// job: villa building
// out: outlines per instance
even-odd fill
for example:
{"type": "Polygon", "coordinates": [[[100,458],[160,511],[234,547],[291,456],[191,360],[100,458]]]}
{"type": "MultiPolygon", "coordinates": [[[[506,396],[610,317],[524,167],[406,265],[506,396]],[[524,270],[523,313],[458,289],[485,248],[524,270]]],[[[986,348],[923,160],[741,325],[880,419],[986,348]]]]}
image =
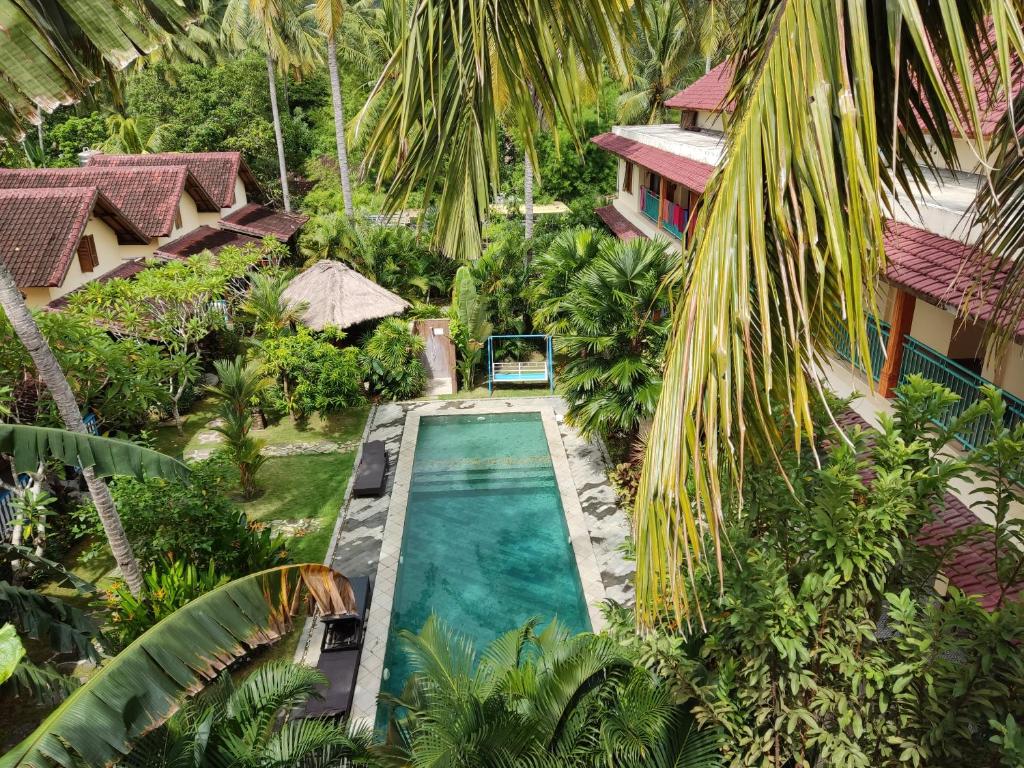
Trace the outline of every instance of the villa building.
{"type": "Polygon", "coordinates": [[[141,155],[112,155],[85,153],[83,168],[0,169],[0,255],[31,307],[49,306],[90,280],[129,276],[141,270],[146,259],[184,258],[208,250],[215,253],[225,246],[245,246],[269,235],[291,245],[307,217],[278,211],[261,204],[265,195],[238,151],[199,153],[161,153],[141,155]]]}
{"type": "MultiPolygon", "coordinates": [[[[1003,390],[1010,425],[1024,421],[1024,323],[1014,329],[1013,342],[997,360],[986,354],[985,330],[993,319],[995,297],[1001,285],[1000,274],[988,274],[983,289],[969,293],[979,276],[976,245],[979,233],[971,228],[967,213],[981,186],[978,161],[965,138],[955,141],[960,168],[940,167],[928,177],[928,192],[916,195],[913,201],[897,196],[891,220],[886,221],[884,239],[888,264],[876,287],[878,318],[867,318],[872,373],[880,396],[892,399],[899,384],[914,373],[944,384],[962,397],[948,416],[954,417],[978,399],[981,387],[991,383],[1003,390]]],[[[624,240],[638,237],[661,238],[677,249],[691,233],[704,188],[724,155],[724,128],[733,108],[727,99],[733,73],[726,61],[664,103],[680,115],[676,124],[613,127],[612,131],[595,137],[591,141],[619,157],[616,195],[609,204],[595,211],[612,233],[624,240]]],[[[991,557],[965,545],[950,564],[945,577],[967,593],[980,595],[985,606],[995,602],[991,557]]],[[[964,502],[971,492],[969,485],[948,497],[946,507],[922,535],[922,540],[940,544],[978,520],[964,502]]],[[[842,394],[868,391],[867,381],[852,368],[866,369],[851,352],[843,331],[836,344],[848,362],[834,365],[830,381],[842,394]]],[[[1006,104],[982,98],[985,135],[993,133],[1006,104]]],[[[853,408],[869,422],[887,405],[876,397],[855,401],[853,408]]],[[[957,436],[962,445],[973,447],[987,441],[989,427],[985,426],[957,436]]]]}
{"type": "MultiPolygon", "coordinates": [[[[970,228],[966,214],[980,187],[979,164],[965,139],[956,140],[961,169],[941,168],[930,175],[928,194],[920,193],[913,201],[896,198],[897,204],[884,233],[888,266],[877,287],[879,318],[869,323],[872,340],[872,368],[882,393],[890,398],[899,382],[912,373],[922,373],[951,387],[967,400],[987,381],[1005,390],[1024,420],[1024,325],[1016,330],[1015,341],[998,360],[987,359],[983,336],[991,317],[998,280],[992,281],[992,291],[975,293],[966,307],[962,306],[976,274],[969,266],[978,234],[970,228]]],[[[646,126],[614,126],[611,132],[592,138],[594,143],[619,157],[616,197],[596,213],[619,238],[661,237],[677,248],[693,228],[693,217],[708,179],[722,159],[725,124],[733,105],[726,103],[731,77],[731,67],[726,61],[664,103],[680,113],[678,123],[646,126]]],[[[983,130],[993,131],[1005,104],[983,102],[983,130]]]]}

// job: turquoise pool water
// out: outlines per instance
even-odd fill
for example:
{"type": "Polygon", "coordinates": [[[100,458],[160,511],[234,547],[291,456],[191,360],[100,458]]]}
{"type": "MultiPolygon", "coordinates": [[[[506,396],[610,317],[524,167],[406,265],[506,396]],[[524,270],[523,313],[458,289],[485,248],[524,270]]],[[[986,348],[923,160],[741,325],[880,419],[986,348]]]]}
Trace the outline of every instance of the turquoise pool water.
{"type": "Polygon", "coordinates": [[[536,616],[547,622],[554,616],[574,631],[589,631],[591,626],[539,412],[520,414],[432,416],[421,417],[395,591],[381,691],[399,694],[410,672],[398,634],[403,629],[418,631],[433,611],[449,626],[475,641],[478,652],[501,634],[536,616]]]}

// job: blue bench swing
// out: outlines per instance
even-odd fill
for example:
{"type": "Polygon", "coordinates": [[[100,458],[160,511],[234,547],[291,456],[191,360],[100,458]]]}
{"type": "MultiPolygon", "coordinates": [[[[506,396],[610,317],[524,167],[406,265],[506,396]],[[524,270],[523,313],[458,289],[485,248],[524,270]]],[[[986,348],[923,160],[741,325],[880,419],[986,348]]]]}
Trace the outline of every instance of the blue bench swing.
{"type": "Polygon", "coordinates": [[[553,347],[551,336],[542,334],[521,334],[517,335],[491,335],[487,341],[488,365],[488,391],[492,394],[495,384],[512,383],[548,383],[553,394],[554,390],[553,347]],[[500,362],[496,361],[494,351],[494,341],[505,339],[544,339],[546,356],[544,361],[522,361],[500,362]]]}

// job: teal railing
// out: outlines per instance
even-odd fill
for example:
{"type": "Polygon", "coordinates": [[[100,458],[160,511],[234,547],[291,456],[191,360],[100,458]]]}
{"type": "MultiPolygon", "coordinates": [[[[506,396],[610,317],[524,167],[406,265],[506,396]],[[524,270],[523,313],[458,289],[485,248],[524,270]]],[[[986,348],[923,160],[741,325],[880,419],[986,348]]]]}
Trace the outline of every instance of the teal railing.
{"type": "Polygon", "coordinates": [[[653,194],[649,189],[641,187],[642,199],[642,213],[657,224],[659,216],[660,199],[658,195],[653,194]]]}
{"type": "MultiPolygon", "coordinates": [[[[681,230],[674,225],[673,220],[674,222],[675,211],[681,207],[672,202],[668,202],[666,206],[666,221],[664,221],[662,225],[665,230],[676,238],[681,239],[682,235],[681,230]]],[[[683,225],[685,228],[685,223],[683,225]]]]}
{"type": "MultiPolygon", "coordinates": [[[[988,385],[994,386],[990,381],[912,337],[906,336],[904,344],[900,376],[901,383],[911,375],[917,374],[945,386],[961,398],[936,422],[943,426],[949,425],[981,397],[981,387],[988,385]]],[[[993,426],[988,418],[975,420],[968,429],[955,436],[965,447],[972,449],[988,442],[993,432],[993,426]]],[[[1006,408],[1004,419],[1005,426],[1012,428],[1024,421],[1024,401],[1004,391],[1002,395],[1006,408]]]]}
{"type": "MultiPolygon", "coordinates": [[[[869,355],[873,379],[877,382],[884,364],[890,332],[890,325],[883,321],[876,322],[874,317],[870,315],[866,316],[869,355]]],[[[840,323],[836,333],[835,341],[837,354],[854,364],[859,370],[866,372],[866,367],[860,357],[851,347],[851,342],[845,324],[840,323]]]]}

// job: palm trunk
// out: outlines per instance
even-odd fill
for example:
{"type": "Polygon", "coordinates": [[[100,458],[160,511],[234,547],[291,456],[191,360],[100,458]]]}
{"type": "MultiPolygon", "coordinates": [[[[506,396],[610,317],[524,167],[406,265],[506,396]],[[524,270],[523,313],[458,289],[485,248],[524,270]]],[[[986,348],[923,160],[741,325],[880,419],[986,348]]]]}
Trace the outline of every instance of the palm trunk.
{"type": "Polygon", "coordinates": [[[288,185],[283,139],[280,116],[278,108],[276,82],[274,61],[272,55],[268,52],[266,56],[269,89],[274,129],[278,155],[280,179],[282,188],[284,211],[290,211],[290,197],[288,185]]]}
{"type": "Polygon", "coordinates": [[[328,37],[327,50],[327,62],[329,71],[333,106],[336,144],[341,185],[346,217],[353,217],[353,209],[349,168],[345,135],[345,126],[341,88],[337,62],[335,34],[328,37]]]}
{"type": "MultiPolygon", "coordinates": [[[[9,271],[0,263],[0,303],[18,337],[29,352],[39,376],[49,391],[68,430],[85,434],[87,430],[72,390],[58,362],[25,303],[9,271]]],[[[137,596],[144,585],[139,565],[133,553],[107,484],[96,476],[92,468],[83,468],[83,474],[116,562],[131,592],[137,596]]]]}
{"type": "Polygon", "coordinates": [[[533,193],[533,168],[528,151],[524,155],[524,207],[525,211],[524,232],[525,239],[530,240],[533,235],[534,216],[533,193]]]}

